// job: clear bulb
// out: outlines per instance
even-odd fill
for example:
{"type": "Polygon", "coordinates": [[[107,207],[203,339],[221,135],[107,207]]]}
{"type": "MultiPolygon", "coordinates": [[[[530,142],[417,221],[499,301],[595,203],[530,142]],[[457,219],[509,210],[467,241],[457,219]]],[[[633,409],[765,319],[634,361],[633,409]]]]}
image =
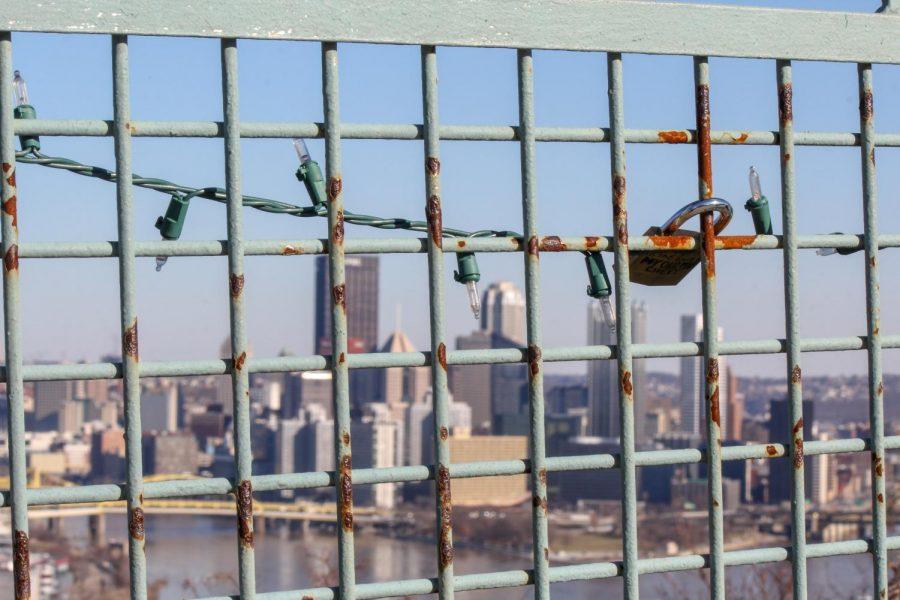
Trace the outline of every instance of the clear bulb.
{"type": "Polygon", "coordinates": [[[468,281],[465,285],[471,310],[475,319],[478,320],[480,317],[481,305],[477,285],[477,283],[473,281],[468,281]]]}
{"type": "Polygon", "coordinates": [[[164,256],[157,256],[155,260],[156,260],[156,271],[159,272],[161,271],[163,267],[166,263],[168,259],[168,257],[164,256]]]}
{"type": "Polygon", "coordinates": [[[606,296],[599,299],[600,306],[604,319],[612,334],[616,334],[616,321],[614,309],[609,296],[606,296]]]}
{"type": "Polygon", "coordinates": [[[759,175],[755,168],[751,165],[749,173],[749,182],[752,199],[757,202],[762,196],[759,175]]]}
{"type": "Polygon", "coordinates": [[[16,106],[21,106],[30,104],[29,102],[26,83],[19,70],[15,70],[14,73],[13,83],[16,106]]]}
{"type": "Polygon", "coordinates": [[[301,164],[302,164],[312,159],[304,140],[301,138],[296,138],[292,141],[299,160],[301,164]]]}
{"type": "Polygon", "coordinates": [[[838,253],[836,248],[835,248],[820,248],[815,252],[819,256],[827,256],[838,253]]]}

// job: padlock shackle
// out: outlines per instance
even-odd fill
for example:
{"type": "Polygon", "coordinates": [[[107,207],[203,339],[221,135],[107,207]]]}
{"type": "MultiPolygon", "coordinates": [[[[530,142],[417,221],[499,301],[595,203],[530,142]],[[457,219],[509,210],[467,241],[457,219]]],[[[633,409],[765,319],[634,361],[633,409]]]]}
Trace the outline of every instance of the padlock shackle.
{"type": "Polygon", "coordinates": [[[727,226],[732,218],[733,212],[731,204],[725,200],[720,198],[709,198],[693,202],[683,207],[665,222],[661,227],[662,235],[673,235],[686,221],[695,216],[710,212],[718,212],[719,214],[714,223],[714,232],[717,235],[727,226]]]}

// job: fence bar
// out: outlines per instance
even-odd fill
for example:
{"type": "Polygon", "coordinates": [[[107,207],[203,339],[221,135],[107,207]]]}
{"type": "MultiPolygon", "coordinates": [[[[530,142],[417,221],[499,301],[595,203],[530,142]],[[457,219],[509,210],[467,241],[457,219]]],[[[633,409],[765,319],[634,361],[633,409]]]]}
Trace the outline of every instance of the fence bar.
{"type": "Polygon", "coordinates": [[[805,487],[802,378],[800,361],[799,302],[799,292],[797,288],[797,227],[794,173],[794,144],[792,106],[792,69],[790,61],[780,59],[776,64],[780,137],[782,211],[783,217],[783,250],[786,339],[786,362],[791,433],[790,457],[792,465],[791,528],[793,595],[794,600],[803,600],[807,597],[805,487]]]}
{"type": "Polygon", "coordinates": [[[540,285],[540,253],[537,218],[536,150],[534,139],[534,99],[533,60],[531,50],[518,50],[518,95],[521,138],[520,155],[524,238],[528,240],[524,264],[526,309],[529,413],[530,417],[529,446],[532,467],[530,480],[532,491],[532,549],[534,569],[534,598],[542,600],[551,598],[547,573],[549,560],[547,477],[545,465],[545,437],[540,285]]]}
{"type": "Polygon", "coordinates": [[[341,598],[351,600],[355,598],[355,579],[350,405],[347,361],[348,349],[344,249],[344,207],[342,191],[341,153],[338,74],[338,52],[336,43],[327,42],[322,44],[322,67],[324,114],[326,126],[326,157],[329,239],[329,272],[332,289],[332,354],[339,357],[337,362],[332,361],[335,439],[335,463],[339,471],[339,484],[337,488],[337,501],[339,552],[339,583],[341,598]]]}
{"type": "Polygon", "coordinates": [[[608,53],[607,60],[610,129],[611,133],[610,152],[613,208],[612,212],[615,259],[614,264],[615,280],[618,362],[618,381],[621,452],[623,557],[624,573],[623,583],[625,597],[629,599],[639,598],[637,516],[637,486],[635,464],[635,434],[632,371],[632,346],[628,239],[626,165],[625,159],[623,69],[621,54],[608,53]]]}
{"type": "Polygon", "coordinates": [[[12,511],[13,591],[16,600],[23,600],[31,597],[28,520],[24,395],[22,355],[21,309],[19,281],[17,201],[15,150],[13,131],[14,116],[11,89],[13,85],[12,45],[9,32],[0,32],[0,161],[2,168],[0,175],[0,198],[2,202],[2,232],[6,389],[8,404],[8,442],[12,511]]]}
{"type": "Polygon", "coordinates": [[[431,363],[433,398],[433,441],[437,475],[435,479],[436,525],[439,595],[442,600],[454,598],[453,579],[452,500],[451,495],[449,433],[450,427],[445,335],[444,302],[444,258],[442,248],[442,204],[440,180],[440,144],[437,131],[439,121],[438,102],[438,75],[436,49],[432,46],[422,46],[421,53],[424,135],[425,207],[430,233],[428,241],[429,296],[431,352],[440,359],[431,363]]]}
{"type": "MultiPolygon", "coordinates": [[[[703,251],[701,255],[703,332],[705,376],[704,391],[708,453],[707,457],[709,498],[710,582],[710,596],[718,600],[725,598],[725,567],[723,557],[724,535],[722,495],[721,446],[721,432],[719,396],[718,336],[715,261],[715,238],[712,212],[701,215],[701,231],[703,251]]],[[[712,159],[709,141],[710,118],[709,66],[707,57],[694,57],[698,142],[698,181],[700,198],[710,198],[713,194],[712,159]]]]}
{"type": "Polygon", "coordinates": [[[230,325],[230,340],[232,351],[232,368],[231,373],[233,400],[235,459],[235,485],[233,489],[236,501],[238,535],[239,585],[242,598],[255,598],[255,575],[254,552],[252,469],[249,393],[249,376],[245,365],[248,345],[245,325],[244,294],[245,277],[244,270],[243,237],[242,172],[239,134],[239,103],[237,41],[233,39],[222,39],[221,46],[223,108],[225,123],[225,173],[226,177],[228,254],[230,325]]]}
{"type": "Polygon", "coordinates": [[[886,544],[886,501],[883,389],[881,358],[880,313],[880,293],[878,269],[877,224],[877,188],[874,143],[874,113],[872,67],[868,64],[858,64],[860,127],[862,137],[861,160],[865,242],[865,260],[868,376],[872,463],[871,473],[874,588],[876,597],[886,597],[889,577],[886,544]]]}
{"type": "Polygon", "coordinates": [[[116,170],[124,174],[116,183],[118,226],[120,295],[126,454],[126,487],[128,515],[130,584],[132,598],[147,598],[144,515],[143,510],[142,433],[140,403],[139,354],[138,323],[135,294],[134,226],[133,189],[131,183],[131,140],[128,125],[130,110],[128,42],[126,36],[113,36],[112,41],[116,170]]]}

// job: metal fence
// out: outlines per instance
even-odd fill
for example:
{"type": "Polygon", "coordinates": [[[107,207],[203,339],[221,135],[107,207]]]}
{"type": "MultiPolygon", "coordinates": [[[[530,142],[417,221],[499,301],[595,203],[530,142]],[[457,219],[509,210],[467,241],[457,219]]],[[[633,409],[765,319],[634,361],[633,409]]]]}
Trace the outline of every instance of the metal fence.
{"type": "Polygon", "coordinates": [[[587,0],[551,3],[400,0],[396,2],[231,2],[227,10],[166,0],[134,0],[125,11],[112,0],[61,3],[9,0],[0,23],[0,151],[2,158],[2,235],[4,313],[7,361],[2,373],[8,389],[11,488],[0,499],[13,513],[15,598],[29,597],[28,506],[127,500],[132,598],[148,596],[142,502],[149,498],[233,494],[236,500],[240,598],[370,598],[435,593],[450,599],[456,591],[531,585],[537,598],[548,598],[552,582],[622,577],[626,598],[637,598],[641,574],[709,568],[712,597],[724,598],[727,566],[791,561],[794,598],[806,598],[808,558],[871,552],[877,597],[885,598],[888,582],[887,551],[900,547],[900,536],[886,536],[884,452],[900,447],[900,436],[884,437],[881,349],[900,347],[900,337],[879,332],[878,250],[900,246],[900,235],[877,234],[875,147],[900,145],[900,134],[875,134],[871,63],[900,63],[900,18],[888,0],[879,15],[587,0]],[[440,140],[516,141],[520,144],[524,236],[481,239],[443,246],[439,233],[421,238],[344,239],[340,144],[347,138],[423,141],[427,215],[433,233],[440,232],[440,140]],[[781,154],[782,235],[715,236],[711,214],[703,217],[701,237],[642,237],[629,235],[626,204],[626,148],[628,143],[680,143],[697,145],[699,198],[713,193],[712,144],[779,145],[781,154]],[[23,389],[24,381],[122,378],[126,419],[127,479],[123,484],[27,489],[23,389]],[[122,362],[55,366],[22,364],[19,287],[19,258],[116,257],[120,266],[122,362]],[[118,240],[92,243],[20,243],[17,225],[14,136],[113,136],[116,153],[118,240]],[[134,265],[138,256],[211,256],[228,255],[232,360],[140,363],[134,265]],[[132,137],[224,137],[228,240],[201,242],[138,242],[134,240],[131,169],[132,137]],[[139,379],[147,377],[231,374],[234,394],[235,477],[143,483],[139,379]],[[283,255],[289,247],[292,253],[328,254],[333,293],[333,355],[248,359],[243,296],[245,255],[283,255]],[[15,30],[111,35],[115,120],[14,120],[10,95],[15,30]],[[251,468],[248,373],[331,369],[334,383],[337,471],[253,476],[251,468]],[[328,238],[320,240],[245,240],[243,235],[240,138],[324,137],[327,157],[328,238]],[[340,586],[261,594],[255,592],[252,496],[255,491],[336,486],[340,586]],[[434,465],[352,470],[347,369],[430,365],[434,384],[434,465]],[[346,253],[428,253],[431,343],[429,352],[350,355],[347,349],[344,273],[346,253]],[[358,584],[354,568],[353,488],[362,484],[433,480],[436,491],[436,578],[358,584]],[[220,37],[224,122],[139,122],[130,119],[128,39],[132,34],[220,37]],[[443,253],[470,252],[522,252],[526,274],[527,348],[448,352],[445,345],[443,253]],[[527,362],[529,374],[530,454],[529,459],[452,464],[448,439],[447,365],[527,362]],[[529,473],[532,491],[533,569],[456,576],[453,569],[451,483],[456,478],[529,473]],[[541,343],[540,253],[550,251],[609,251],[615,254],[617,345],[549,349],[541,343]],[[616,454],[546,457],[542,374],[545,361],[617,360],[620,385],[621,450],[616,454]],[[544,140],[610,143],[614,235],[580,238],[542,236],[536,219],[535,146],[544,140]],[[237,38],[322,41],[324,123],[241,123],[238,117],[237,38]],[[622,561],[551,567],[549,560],[546,475],[549,471],[618,469],[622,475],[622,561]],[[635,452],[631,372],[634,358],[702,356],[706,369],[707,449],[635,452]],[[704,333],[702,343],[631,344],[629,251],[694,250],[701,251],[704,333]],[[420,44],[424,124],[346,125],[340,119],[338,42],[420,44]],[[709,554],[640,559],[638,552],[636,469],[646,465],[701,463],[708,465],[709,554]],[[493,126],[441,126],[438,115],[436,45],[518,48],[518,124],[493,126]],[[784,431],[786,442],[722,448],[718,409],[719,355],[785,353],[792,431],[784,431]],[[786,338],[721,343],[716,339],[716,250],[779,250],[783,253],[786,338]],[[723,546],[722,461],[782,458],[792,461],[791,546],[725,552],[723,546]],[[797,253],[798,248],[862,249],[865,253],[867,335],[803,340],[798,336],[797,253]],[[797,235],[792,153],[800,146],[859,146],[863,187],[864,232],[860,235],[797,235]],[[801,353],[867,349],[871,438],[803,442],[801,353]],[[803,456],[841,452],[871,453],[873,538],[829,543],[806,543],[803,456]],[[532,48],[606,52],[608,65],[609,125],[603,128],[546,128],[534,126],[532,48]],[[693,55],[697,114],[696,129],[679,131],[634,130],[625,128],[622,53],[693,55]],[[774,58],[780,122],[778,131],[718,131],[711,129],[709,108],[715,97],[708,56],[774,58]],[[859,133],[793,132],[791,59],[858,62],[860,125],[859,133]]]}

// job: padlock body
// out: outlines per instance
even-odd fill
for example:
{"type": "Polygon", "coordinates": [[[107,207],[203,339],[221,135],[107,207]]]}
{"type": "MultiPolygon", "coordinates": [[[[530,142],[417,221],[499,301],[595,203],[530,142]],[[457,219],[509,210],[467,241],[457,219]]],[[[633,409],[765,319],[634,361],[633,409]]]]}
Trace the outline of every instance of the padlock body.
{"type": "MultiPolygon", "coordinates": [[[[638,284],[652,286],[669,286],[676,285],[699,264],[701,259],[699,239],[699,233],[691,231],[678,229],[672,236],[690,236],[695,238],[697,242],[693,250],[656,250],[652,251],[638,250],[629,252],[629,264],[630,282],[638,284]]],[[[652,227],[645,232],[643,236],[662,236],[662,231],[660,227],[652,227]]]]}

